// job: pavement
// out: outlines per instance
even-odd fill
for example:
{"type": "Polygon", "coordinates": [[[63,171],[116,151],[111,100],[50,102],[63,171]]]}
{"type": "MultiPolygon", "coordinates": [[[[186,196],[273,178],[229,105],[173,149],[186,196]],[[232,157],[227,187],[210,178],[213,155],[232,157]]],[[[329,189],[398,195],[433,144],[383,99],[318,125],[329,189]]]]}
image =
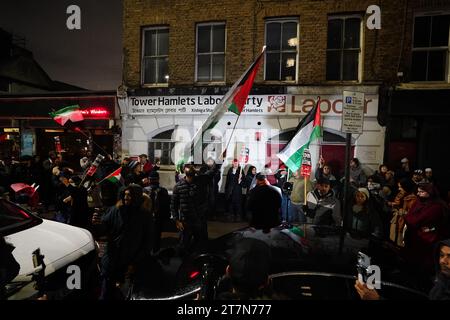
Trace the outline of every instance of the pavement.
{"type": "MultiPolygon", "coordinates": [[[[248,226],[248,222],[235,222],[213,221],[208,221],[208,235],[210,240],[215,239],[226,234],[231,232],[248,226]]],[[[178,238],[178,232],[162,232],[162,238],[178,238]]]]}
{"type": "MultiPolygon", "coordinates": [[[[208,231],[209,239],[215,239],[226,234],[231,232],[248,226],[248,222],[230,222],[223,217],[219,217],[219,219],[215,220],[208,221],[208,231]]],[[[162,233],[162,238],[173,238],[178,239],[178,234],[173,226],[167,226],[166,231],[162,233]]],[[[45,219],[54,220],[55,218],[55,211],[48,211],[39,214],[39,216],[45,219]]]]}

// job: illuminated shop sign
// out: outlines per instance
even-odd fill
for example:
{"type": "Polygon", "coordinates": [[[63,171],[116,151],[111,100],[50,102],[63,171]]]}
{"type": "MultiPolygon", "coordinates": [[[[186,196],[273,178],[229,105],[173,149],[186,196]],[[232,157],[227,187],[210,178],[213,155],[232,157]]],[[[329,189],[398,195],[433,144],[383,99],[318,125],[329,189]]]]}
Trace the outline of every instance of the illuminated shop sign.
{"type": "Polygon", "coordinates": [[[83,114],[84,118],[91,119],[109,119],[110,115],[110,111],[104,107],[98,106],[94,106],[96,107],[91,107],[81,110],[82,114],[83,114]]]}

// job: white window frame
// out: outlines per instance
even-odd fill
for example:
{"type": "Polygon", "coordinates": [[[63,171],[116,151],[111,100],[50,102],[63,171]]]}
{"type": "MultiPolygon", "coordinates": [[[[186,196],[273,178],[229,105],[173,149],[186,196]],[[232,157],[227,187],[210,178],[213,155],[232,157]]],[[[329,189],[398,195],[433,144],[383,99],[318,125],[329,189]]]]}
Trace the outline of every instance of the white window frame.
{"type": "MultiPolygon", "coordinates": [[[[427,12],[415,13],[414,16],[411,40],[411,55],[413,52],[426,51],[436,51],[447,50],[446,59],[446,65],[445,69],[444,80],[441,81],[437,80],[412,80],[411,76],[411,82],[418,83],[450,83],[450,30],[449,31],[449,38],[446,47],[426,47],[414,48],[415,20],[419,17],[433,17],[443,15],[450,15],[450,11],[437,11],[439,12],[433,11],[435,12],[427,12]]],[[[428,75],[428,65],[427,66],[427,77],[428,75]]],[[[411,64],[412,62],[412,54],[411,56],[411,64]]],[[[448,28],[450,29],[450,23],[448,28]]],[[[426,63],[428,64],[428,58],[426,63]]]]}
{"type": "Polygon", "coordinates": [[[217,83],[224,84],[226,81],[226,63],[227,35],[227,31],[226,22],[212,22],[208,23],[196,23],[196,36],[195,59],[195,82],[202,83],[217,83]],[[216,52],[212,51],[213,39],[213,32],[210,32],[210,51],[207,53],[198,53],[198,31],[199,27],[206,26],[211,26],[222,25],[224,26],[224,52],[216,52]],[[209,76],[209,80],[198,80],[198,59],[199,55],[209,55],[211,60],[215,54],[224,54],[224,75],[223,80],[212,80],[213,69],[213,65],[211,62],[210,67],[209,76]]]}
{"type": "MultiPolygon", "coordinates": [[[[151,150],[157,150],[155,147],[156,143],[168,143],[169,147],[169,163],[168,163],[165,162],[163,156],[159,157],[159,161],[160,160],[162,165],[174,165],[174,163],[170,163],[172,161],[171,156],[172,151],[175,146],[177,142],[169,139],[153,139],[148,142],[148,154],[150,155],[151,150]],[[153,146],[153,149],[150,147],[153,146]]],[[[153,161],[155,158],[153,154],[153,156],[153,161]]],[[[164,149],[160,149],[158,150],[162,150],[164,149]]]]}
{"type": "MultiPolygon", "coordinates": [[[[358,72],[357,79],[349,80],[343,80],[343,54],[341,54],[341,62],[340,77],[342,80],[331,80],[326,79],[326,81],[331,82],[354,82],[361,83],[363,76],[363,64],[364,50],[363,46],[364,42],[364,25],[363,20],[364,22],[363,16],[359,14],[351,14],[347,15],[329,15],[327,22],[327,36],[329,31],[328,28],[328,20],[335,20],[339,19],[344,20],[352,18],[356,18],[360,19],[360,38],[358,60],[358,72]]],[[[327,43],[326,54],[329,51],[338,51],[342,52],[346,50],[352,50],[350,49],[344,49],[342,44],[342,49],[328,49],[328,45],[327,43]]],[[[344,22],[343,37],[341,41],[344,41],[345,31],[345,24],[344,22]]],[[[326,59],[326,65],[329,63],[326,59]]]]}
{"type": "MultiPolygon", "coordinates": [[[[299,28],[300,28],[299,18],[273,18],[265,20],[265,26],[264,43],[267,44],[267,25],[270,23],[282,23],[280,24],[291,22],[295,22],[297,25],[297,43],[295,51],[296,53],[296,61],[295,80],[281,80],[281,75],[282,65],[280,61],[279,66],[279,80],[266,80],[266,64],[267,58],[266,60],[267,53],[274,53],[278,52],[281,56],[284,53],[293,53],[295,50],[282,50],[282,48],[279,50],[273,50],[271,51],[266,49],[264,59],[264,81],[271,82],[298,83],[299,73],[298,69],[299,61],[299,38],[300,32],[299,28]]],[[[282,37],[279,38],[282,39],[282,37]]]]}
{"type": "MultiPolygon", "coordinates": [[[[169,58],[169,54],[165,55],[148,56],[144,56],[145,48],[145,35],[146,31],[159,30],[168,30],[169,34],[169,38],[170,37],[170,33],[169,26],[157,26],[153,27],[147,27],[142,29],[141,40],[142,38],[141,59],[141,84],[142,86],[151,87],[167,87],[168,85],[169,79],[167,79],[167,82],[163,82],[147,83],[144,82],[145,74],[145,64],[144,62],[146,58],[161,58],[165,57],[169,58]]],[[[155,69],[155,73],[159,73],[157,69],[155,69]]],[[[169,52],[169,47],[168,49],[168,54],[169,52]]]]}

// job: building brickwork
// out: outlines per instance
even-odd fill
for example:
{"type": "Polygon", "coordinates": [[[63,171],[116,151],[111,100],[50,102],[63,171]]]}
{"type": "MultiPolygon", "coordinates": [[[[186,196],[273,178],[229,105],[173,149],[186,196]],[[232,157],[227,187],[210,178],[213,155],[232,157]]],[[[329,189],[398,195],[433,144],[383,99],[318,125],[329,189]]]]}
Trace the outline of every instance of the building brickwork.
{"type": "MultiPolygon", "coordinates": [[[[420,11],[450,8],[450,1],[437,0],[433,1],[411,1],[403,0],[381,2],[381,30],[369,30],[366,26],[366,21],[369,15],[365,13],[369,5],[380,4],[370,0],[343,1],[339,0],[309,1],[265,1],[233,0],[224,1],[184,0],[153,1],[135,0],[124,0],[124,75],[127,86],[140,87],[141,39],[142,28],[150,26],[169,26],[169,69],[170,79],[169,86],[195,86],[195,68],[196,24],[203,22],[226,22],[226,62],[225,81],[228,85],[234,82],[257,54],[264,44],[265,30],[265,21],[269,18],[294,17],[299,19],[299,44],[298,85],[335,85],[341,83],[332,83],[326,80],[327,19],[329,15],[350,14],[360,14],[363,18],[363,67],[362,83],[395,83],[397,79],[397,72],[401,71],[408,77],[413,21],[413,13],[420,11]]],[[[263,70],[260,70],[256,83],[263,84],[263,70]]],[[[286,83],[277,82],[272,84],[286,85],[286,83]]]]}

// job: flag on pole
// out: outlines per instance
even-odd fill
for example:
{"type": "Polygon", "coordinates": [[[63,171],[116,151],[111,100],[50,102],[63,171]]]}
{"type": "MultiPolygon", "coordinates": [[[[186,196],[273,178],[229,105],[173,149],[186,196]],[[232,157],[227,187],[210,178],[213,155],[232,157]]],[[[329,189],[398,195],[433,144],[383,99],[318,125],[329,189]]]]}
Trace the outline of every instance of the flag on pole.
{"type": "Polygon", "coordinates": [[[68,120],[72,122],[76,122],[84,120],[84,118],[79,105],[71,105],[73,106],[68,106],[61,109],[57,111],[49,113],[52,118],[58,123],[63,127],[68,120]]]}
{"type": "Polygon", "coordinates": [[[250,91],[252,87],[257,73],[262,60],[263,54],[265,50],[265,45],[262,51],[257,58],[249,68],[233,86],[229,91],[229,95],[224,97],[224,103],[227,107],[228,110],[238,115],[240,115],[245,106],[250,91]]]}
{"type": "Polygon", "coordinates": [[[100,183],[106,180],[110,181],[111,182],[116,183],[121,182],[121,173],[122,167],[119,168],[104,178],[98,183],[100,183]]]}
{"type": "Polygon", "coordinates": [[[311,111],[302,119],[297,127],[295,136],[290,141],[283,150],[278,153],[277,156],[288,168],[294,172],[298,170],[302,163],[303,153],[305,149],[309,148],[310,143],[321,136],[322,134],[320,118],[320,98],[319,96],[317,103],[311,111]]]}
{"type": "Polygon", "coordinates": [[[213,128],[227,111],[228,110],[238,115],[243,111],[250,91],[262,60],[266,47],[264,46],[261,52],[255,60],[250,66],[234,84],[215,107],[214,109],[200,129],[197,131],[192,140],[185,149],[183,162],[187,163],[190,156],[194,156],[194,151],[201,147],[202,137],[205,131],[213,128]]]}

